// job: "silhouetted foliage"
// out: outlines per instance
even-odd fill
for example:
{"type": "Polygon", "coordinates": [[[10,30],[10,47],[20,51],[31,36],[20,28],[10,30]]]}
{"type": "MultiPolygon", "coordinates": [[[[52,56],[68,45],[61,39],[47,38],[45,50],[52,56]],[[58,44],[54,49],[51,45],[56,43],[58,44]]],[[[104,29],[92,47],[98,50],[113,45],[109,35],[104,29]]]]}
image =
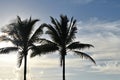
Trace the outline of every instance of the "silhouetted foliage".
{"type": "Polygon", "coordinates": [[[33,30],[35,23],[39,21],[38,19],[31,19],[31,16],[30,18],[25,20],[21,20],[21,19],[18,15],[17,18],[14,22],[11,23],[7,26],[3,28],[2,27],[2,32],[6,34],[4,36],[3,34],[0,38],[0,41],[10,41],[14,46],[2,48],[0,48],[0,53],[2,54],[6,53],[4,54],[8,53],[12,51],[18,51],[18,67],[20,67],[22,63],[23,57],[24,59],[24,80],[26,80],[27,66],[27,58],[28,52],[29,50],[33,50],[33,52],[36,51],[34,47],[37,46],[34,44],[43,41],[43,39],[40,39],[39,36],[43,33],[42,28],[43,25],[39,26],[40,27],[33,32],[33,30]]]}
{"type": "Polygon", "coordinates": [[[60,63],[63,68],[63,80],[65,80],[65,54],[66,56],[68,51],[72,51],[74,53],[78,55],[82,58],[84,58],[85,56],[85,58],[90,60],[94,63],[95,63],[94,59],[85,53],[84,52],[80,52],[81,48],[82,49],[93,47],[94,46],[90,44],[86,44],[78,42],[74,42],[74,40],[76,37],[75,35],[77,32],[76,20],[72,17],[70,21],[69,20],[67,16],[65,15],[60,15],[60,21],[59,21],[56,19],[52,17],[51,18],[50,16],[52,25],[50,24],[44,24],[44,28],[45,26],[48,30],[47,29],[46,34],[48,34],[50,36],[51,40],[52,41],[46,40],[46,44],[39,46],[38,51],[37,49],[36,53],[34,53],[30,56],[33,57],[37,55],[41,55],[42,52],[46,53],[50,52],[59,51],[60,53],[60,63]]]}

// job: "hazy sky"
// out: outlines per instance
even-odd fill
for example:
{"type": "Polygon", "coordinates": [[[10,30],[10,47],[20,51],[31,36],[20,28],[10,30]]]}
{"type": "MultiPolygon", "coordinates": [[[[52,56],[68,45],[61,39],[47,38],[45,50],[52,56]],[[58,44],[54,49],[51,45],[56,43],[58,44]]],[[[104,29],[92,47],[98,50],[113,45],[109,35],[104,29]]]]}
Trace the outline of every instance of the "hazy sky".
{"type": "MultiPolygon", "coordinates": [[[[59,19],[59,15],[62,14],[66,14],[69,18],[73,16],[77,21],[78,30],[77,39],[78,40],[82,42],[87,43],[93,44],[96,48],[86,49],[83,51],[87,53],[95,59],[97,64],[96,66],[91,63],[91,62],[87,60],[83,60],[76,56],[69,54],[66,58],[66,80],[119,80],[120,78],[120,47],[120,0],[0,0],[0,27],[2,27],[9,23],[16,18],[17,14],[18,15],[23,19],[29,18],[31,15],[34,19],[35,18],[41,19],[40,20],[39,24],[43,22],[45,22],[49,23],[50,21],[49,15],[58,19],[59,19]]],[[[28,65],[28,78],[34,80],[62,80],[62,69],[59,65],[59,55],[55,54],[51,55],[47,55],[47,56],[36,57],[34,58],[29,60],[28,65]]],[[[13,54],[5,55],[0,55],[0,80],[21,80],[23,75],[23,66],[19,69],[16,68],[17,63],[17,56],[14,52],[13,54]]],[[[3,44],[1,42],[0,47],[8,45],[9,47],[10,43],[3,44]]]]}

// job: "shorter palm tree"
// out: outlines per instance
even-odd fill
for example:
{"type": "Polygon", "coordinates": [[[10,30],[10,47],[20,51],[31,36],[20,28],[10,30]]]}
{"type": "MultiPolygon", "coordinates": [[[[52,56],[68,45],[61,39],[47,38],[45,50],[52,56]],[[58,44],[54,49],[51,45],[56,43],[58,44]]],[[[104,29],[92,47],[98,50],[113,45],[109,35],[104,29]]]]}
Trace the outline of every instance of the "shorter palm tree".
{"type": "Polygon", "coordinates": [[[28,51],[31,50],[36,46],[36,42],[38,46],[39,43],[40,45],[40,42],[44,39],[40,39],[39,37],[42,33],[42,25],[37,29],[33,32],[33,28],[36,22],[40,20],[36,19],[31,19],[31,16],[30,18],[25,20],[20,20],[22,19],[18,16],[16,21],[14,22],[13,22],[6,27],[2,29],[2,32],[6,34],[4,36],[3,34],[0,38],[0,41],[10,41],[14,46],[7,47],[1,48],[0,49],[0,54],[9,53],[13,51],[18,51],[19,55],[18,53],[19,57],[18,55],[18,67],[20,67],[22,63],[23,57],[24,59],[24,80],[26,80],[27,68],[27,59],[28,51]]]}
{"type": "Polygon", "coordinates": [[[75,33],[77,33],[76,20],[73,19],[73,16],[69,22],[69,18],[68,20],[67,16],[62,15],[60,16],[61,20],[59,22],[58,20],[53,18],[54,17],[51,17],[51,21],[53,25],[48,24],[44,24],[44,26],[48,29],[46,33],[47,34],[50,36],[51,40],[50,42],[50,40],[46,40],[47,43],[44,44],[36,47],[38,47],[38,49],[32,50],[36,53],[31,54],[31,57],[33,57],[37,55],[39,55],[43,52],[47,54],[49,52],[59,51],[60,57],[60,64],[63,68],[63,80],[65,80],[65,57],[67,54],[69,50],[69,52],[71,51],[76,54],[80,56],[81,58],[85,58],[90,60],[94,63],[95,63],[94,59],[87,54],[83,52],[79,51],[82,49],[93,47],[93,45],[89,44],[85,44],[78,41],[74,42],[74,40],[76,37],[75,38],[75,33]]]}

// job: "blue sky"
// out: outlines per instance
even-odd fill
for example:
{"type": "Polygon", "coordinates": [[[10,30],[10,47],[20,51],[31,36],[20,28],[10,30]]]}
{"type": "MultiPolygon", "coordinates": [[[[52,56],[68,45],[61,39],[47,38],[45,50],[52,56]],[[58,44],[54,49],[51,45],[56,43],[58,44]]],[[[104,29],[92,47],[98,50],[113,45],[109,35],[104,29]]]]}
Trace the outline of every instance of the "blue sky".
{"type": "MultiPolygon", "coordinates": [[[[87,49],[83,50],[91,56],[96,60],[97,64],[96,66],[91,63],[90,61],[86,60],[79,59],[79,58],[80,57],[69,54],[66,57],[66,79],[73,80],[119,80],[120,78],[120,47],[120,0],[0,0],[0,27],[2,27],[9,23],[16,18],[17,14],[18,15],[23,19],[29,18],[31,16],[34,18],[40,19],[40,21],[38,25],[44,22],[50,23],[50,16],[54,17],[58,19],[60,14],[66,14],[69,18],[73,16],[77,20],[78,32],[76,41],[77,40],[86,43],[94,44],[95,48],[87,49]]],[[[62,80],[61,78],[62,74],[62,70],[60,66],[59,65],[59,57],[58,53],[53,55],[48,55],[34,58],[29,60],[28,69],[28,78],[33,80],[50,80],[48,79],[57,80],[62,80]]],[[[17,55],[13,54],[5,55],[0,55],[0,80],[21,80],[23,76],[23,65],[20,69],[16,69],[17,55]]],[[[12,45],[9,43],[0,43],[0,47],[1,47],[8,45],[12,45]]]]}

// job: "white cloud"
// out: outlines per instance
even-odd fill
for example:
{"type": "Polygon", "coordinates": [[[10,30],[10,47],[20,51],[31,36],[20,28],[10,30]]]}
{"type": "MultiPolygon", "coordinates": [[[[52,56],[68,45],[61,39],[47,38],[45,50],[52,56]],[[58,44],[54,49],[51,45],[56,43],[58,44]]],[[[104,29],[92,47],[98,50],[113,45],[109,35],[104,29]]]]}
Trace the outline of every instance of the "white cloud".
{"type": "MultiPolygon", "coordinates": [[[[100,72],[108,74],[120,74],[120,66],[119,62],[115,62],[111,61],[112,62],[107,62],[103,64],[96,66],[94,66],[91,68],[95,70],[95,72],[100,72]]],[[[94,72],[94,71],[93,70],[93,72],[94,72]]]]}
{"type": "Polygon", "coordinates": [[[94,35],[98,36],[101,36],[106,37],[104,36],[112,37],[120,34],[119,32],[120,30],[120,20],[111,22],[107,21],[102,21],[98,19],[95,17],[96,18],[91,18],[91,19],[85,22],[81,21],[78,23],[79,27],[78,29],[79,29],[81,34],[84,35],[85,34],[92,35],[96,36],[94,35]]]}
{"type": "Polygon", "coordinates": [[[80,40],[81,42],[93,44],[96,47],[93,49],[86,50],[84,51],[92,53],[91,56],[95,59],[98,64],[97,65],[99,66],[94,67],[95,71],[98,71],[106,73],[111,69],[112,70],[108,73],[112,73],[115,72],[113,73],[120,71],[119,69],[120,67],[119,58],[120,60],[120,44],[119,46],[120,42],[120,20],[116,21],[108,21],[100,20],[97,18],[91,18],[90,20],[86,21],[80,21],[78,24],[78,28],[79,32],[78,33],[77,40],[80,40]],[[112,61],[112,63],[109,63],[109,61],[112,61]],[[101,62],[101,65],[98,63],[101,62]],[[104,63],[105,62],[107,63],[104,63]],[[104,66],[101,66],[102,65],[104,66]]]}

